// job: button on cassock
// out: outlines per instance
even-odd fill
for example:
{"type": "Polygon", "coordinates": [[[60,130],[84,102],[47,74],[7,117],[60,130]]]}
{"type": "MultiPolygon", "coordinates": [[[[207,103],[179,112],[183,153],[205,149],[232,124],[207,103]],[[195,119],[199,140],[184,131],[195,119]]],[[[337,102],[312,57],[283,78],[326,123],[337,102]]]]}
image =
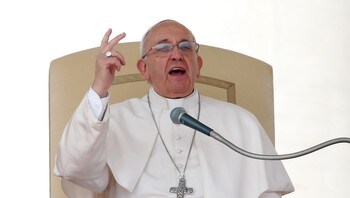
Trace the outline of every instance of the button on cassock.
{"type": "Polygon", "coordinates": [[[184,151],[181,149],[179,149],[176,151],[178,155],[179,154],[180,154],[184,151]]]}

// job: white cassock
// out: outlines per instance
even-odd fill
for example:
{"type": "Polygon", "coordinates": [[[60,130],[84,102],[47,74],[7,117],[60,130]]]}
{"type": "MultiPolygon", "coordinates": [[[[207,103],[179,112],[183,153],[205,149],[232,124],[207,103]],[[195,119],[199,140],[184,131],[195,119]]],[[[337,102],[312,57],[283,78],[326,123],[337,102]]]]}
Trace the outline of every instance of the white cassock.
{"type": "MultiPolygon", "coordinates": [[[[187,113],[197,118],[199,105],[198,100],[199,96],[197,91],[185,98],[179,99],[170,99],[161,97],[151,88],[149,92],[150,102],[159,131],[170,154],[170,158],[158,134],[148,103],[147,97],[130,99],[107,107],[102,120],[98,121],[92,111],[86,95],[67,125],[63,134],[58,151],[54,173],[62,178],[63,189],[69,197],[98,197],[98,192],[104,192],[109,198],[164,197],[176,197],[176,194],[169,192],[169,188],[178,186],[179,173],[175,166],[183,172],[194,131],[186,126],[173,124],[170,118],[170,113],[173,108],[181,106],[185,108],[187,113]]],[[[293,185],[280,161],[264,161],[247,158],[238,154],[219,142],[203,134],[196,132],[194,143],[187,165],[185,175],[187,187],[193,187],[194,193],[184,195],[189,198],[274,198],[294,191],[293,185]]],[[[274,148],[264,130],[253,115],[239,106],[200,95],[200,113],[199,120],[206,124],[227,139],[247,151],[266,154],[276,154],[274,148]]]]}

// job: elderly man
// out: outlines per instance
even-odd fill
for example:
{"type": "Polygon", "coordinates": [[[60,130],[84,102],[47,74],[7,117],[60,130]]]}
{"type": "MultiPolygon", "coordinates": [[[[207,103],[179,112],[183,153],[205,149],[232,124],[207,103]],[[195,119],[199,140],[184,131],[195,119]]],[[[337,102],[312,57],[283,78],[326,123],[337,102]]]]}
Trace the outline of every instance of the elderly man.
{"type": "MultiPolygon", "coordinates": [[[[183,107],[192,116],[214,127],[225,137],[249,151],[267,154],[275,154],[274,148],[261,126],[252,114],[238,106],[201,95],[194,87],[195,81],[200,75],[203,60],[198,54],[199,47],[192,33],[184,25],[172,20],[165,20],[156,24],[148,30],[141,42],[141,57],[137,63],[137,68],[151,86],[148,94],[142,98],[130,99],[118,104],[108,105],[108,90],[111,85],[115,75],[125,64],[124,56],[113,48],[125,37],[123,33],[110,40],[111,30],[107,31],[102,40],[99,54],[96,59],[95,79],[90,89],[65,128],[59,148],[54,172],[63,179],[96,193],[104,192],[109,197],[129,198],[134,197],[204,197],[213,198],[223,197],[252,198],[265,197],[274,198],[293,191],[293,186],[281,162],[250,159],[233,152],[221,144],[208,138],[185,126],[173,124],[169,117],[171,110],[176,107],[183,107]]],[[[71,196],[76,196],[75,189],[66,186],[65,192],[71,196]]]]}

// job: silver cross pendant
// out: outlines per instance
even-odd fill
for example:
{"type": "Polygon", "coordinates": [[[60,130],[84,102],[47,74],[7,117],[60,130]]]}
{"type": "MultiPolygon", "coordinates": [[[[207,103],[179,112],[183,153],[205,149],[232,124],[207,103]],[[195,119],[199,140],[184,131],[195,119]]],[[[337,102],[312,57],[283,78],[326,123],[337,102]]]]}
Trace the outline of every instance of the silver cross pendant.
{"type": "Polygon", "coordinates": [[[171,187],[169,191],[171,193],[177,193],[177,198],[184,198],[185,194],[189,194],[193,193],[193,188],[187,188],[186,185],[186,179],[183,177],[182,176],[179,180],[179,182],[178,187],[171,187]]]}

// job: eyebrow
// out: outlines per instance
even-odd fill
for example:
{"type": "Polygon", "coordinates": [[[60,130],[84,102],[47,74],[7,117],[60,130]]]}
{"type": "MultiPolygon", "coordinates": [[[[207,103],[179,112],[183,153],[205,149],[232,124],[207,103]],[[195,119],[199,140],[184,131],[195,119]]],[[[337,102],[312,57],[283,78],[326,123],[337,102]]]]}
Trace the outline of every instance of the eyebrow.
{"type": "MultiPolygon", "coordinates": [[[[165,43],[169,43],[171,42],[167,39],[163,39],[158,42],[155,44],[165,43]]],[[[177,44],[184,41],[189,41],[191,40],[185,39],[181,39],[177,44]]]]}
{"type": "Polygon", "coordinates": [[[169,43],[169,40],[167,39],[163,39],[161,40],[155,44],[165,43],[169,43]]]}

